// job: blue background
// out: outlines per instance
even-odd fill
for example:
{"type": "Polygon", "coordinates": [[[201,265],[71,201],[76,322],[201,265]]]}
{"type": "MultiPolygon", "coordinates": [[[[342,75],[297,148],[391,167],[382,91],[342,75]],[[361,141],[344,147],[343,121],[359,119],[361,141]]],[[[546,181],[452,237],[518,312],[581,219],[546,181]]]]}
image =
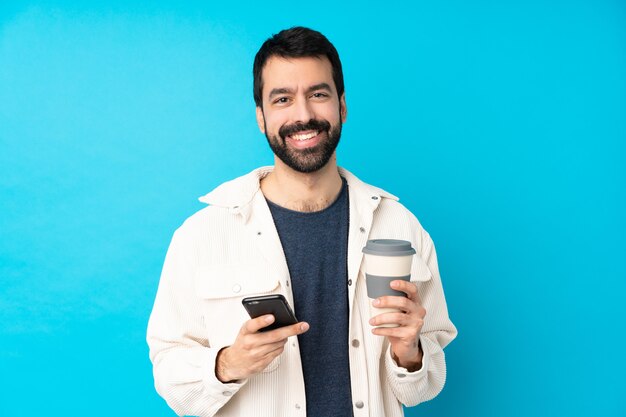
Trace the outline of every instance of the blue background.
{"type": "Polygon", "coordinates": [[[439,398],[406,412],[410,416],[626,416],[624,334],[626,275],[626,4],[621,1],[461,1],[430,2],[259,2],[137,3],[119,2],[0,2],[0,416],[90,416],[174,415],[154,391],[144,334],[167,245],[175,227],[203,205],[195,199],[222,182],[273,161],[271,152],[255,124],[251,74],[253,56],[265,37],[298,23],[323,31],[338,48],[344,65],[349,115],[339,150],[339,162],[362,178],[397,195],[416,214],[436,242],[451,317],[461,331],[447,350],[448,382],[439,398]]]}

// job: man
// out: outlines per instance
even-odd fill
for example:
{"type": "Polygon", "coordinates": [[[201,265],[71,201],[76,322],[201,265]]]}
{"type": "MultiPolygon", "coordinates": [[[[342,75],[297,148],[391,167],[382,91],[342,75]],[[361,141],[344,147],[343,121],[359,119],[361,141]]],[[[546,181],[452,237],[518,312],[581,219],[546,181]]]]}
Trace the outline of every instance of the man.
{"type": "Polygon", "coordinates": [[[434,398],[444,386],[446,369],[443,348],[457,335],[454,325],[449,321],[432,240],[412,214],[389,193],[366,184],[337,165],[335,152],[347,114],[341,63],[334,47],[321,33],[297,26],[268,38],[256,55],[253,72],[257,122],[275,155],[275,166],[261,168],[216,188],[200,200],[211,205],[192,216],[175,232],[166,258],[148,330],[148,341],[157,390],[178,415],[219,416],[403,416],[402,404],[409,406],[434,398]],[[368,239],[389,238],[408,240],[417,251],[411,270],[412,282],[393,281],[391,287],[405,293],[407,297],[385,296],[374,301],[375,307],[397,307],[401,312],[381,314],[371,318],[362,268],[362,250],[368,239]],[[283,293],[301,322],[266,332],[259,331],[275,321],[271,314],[250,320],[240,302],[245,296],[283,293]],[[379,327],[383,324],[396,324],[393,328],[379,327]]]}

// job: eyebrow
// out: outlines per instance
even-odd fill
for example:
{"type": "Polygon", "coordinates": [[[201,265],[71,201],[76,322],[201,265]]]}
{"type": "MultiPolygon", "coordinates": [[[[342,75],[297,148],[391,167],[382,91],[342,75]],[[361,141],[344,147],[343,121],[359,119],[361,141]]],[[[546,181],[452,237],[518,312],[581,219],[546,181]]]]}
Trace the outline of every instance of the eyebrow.
{"type": "MultiPolygon", "coordinates": [[[[323,82],[314,85],[310,87],[305,91],[308,93],[319,90],[323,90],[332,91],[330,85],[327,83],[323,82]]],[[[288,94],[293,93],[294,90],[289,88],[276,88],[271,90],[269,97],[270,99],[274,96],[282,94],[288,94]]]]}

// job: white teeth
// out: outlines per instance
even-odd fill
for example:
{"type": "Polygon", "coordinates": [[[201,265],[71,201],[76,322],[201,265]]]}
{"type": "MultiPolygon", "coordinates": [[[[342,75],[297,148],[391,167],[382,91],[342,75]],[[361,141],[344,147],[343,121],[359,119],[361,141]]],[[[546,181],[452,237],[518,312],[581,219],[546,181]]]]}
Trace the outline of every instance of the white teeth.
{"type": "Polygon", "coordinates": [[[291,135],[292,138],[299,141],[302,141],[310,139],[316,136],[319,132],[315,131],[307,134],[297,134],[291,135]]]}

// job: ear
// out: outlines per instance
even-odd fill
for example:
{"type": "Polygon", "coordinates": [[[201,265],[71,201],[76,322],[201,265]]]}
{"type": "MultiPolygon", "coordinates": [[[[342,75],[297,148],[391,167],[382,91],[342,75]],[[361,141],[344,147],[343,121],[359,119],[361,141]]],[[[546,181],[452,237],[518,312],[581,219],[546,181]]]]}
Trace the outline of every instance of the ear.
{"type": "Polygon", "coordinates": [[[342,124],[346,122],[347,118],[347,108],[345,98],[345,91],[340,98],[341,110],[341,118],[342,124]]]}
{"type": "Polygon", "coordinates": [[[265,123],[263,111],[261,107],[257,105],[256,110],[256,118],[258,126],[261,132],[261,133],[265,134],[265,123]]]}

